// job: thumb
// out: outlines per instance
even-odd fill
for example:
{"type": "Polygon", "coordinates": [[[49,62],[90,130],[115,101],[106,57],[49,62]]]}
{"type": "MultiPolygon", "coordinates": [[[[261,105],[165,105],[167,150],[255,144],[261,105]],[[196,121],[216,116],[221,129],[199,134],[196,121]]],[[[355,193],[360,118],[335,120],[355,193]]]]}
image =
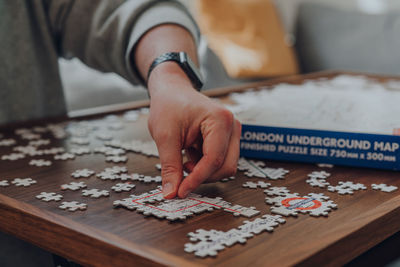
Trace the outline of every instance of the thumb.
{"type": "Polygon", "coordinates": [[[162,189],[164,198],[174,198],[177,194],[178,188],[181,182],[182,178],[182,173],[183,167],[182,162],[181,141],[176,137],[177,135],[172,138],[167,138],[167,140],[162,140],[162,142],[158,142],[156,141],[161,163],[162,189]]]}

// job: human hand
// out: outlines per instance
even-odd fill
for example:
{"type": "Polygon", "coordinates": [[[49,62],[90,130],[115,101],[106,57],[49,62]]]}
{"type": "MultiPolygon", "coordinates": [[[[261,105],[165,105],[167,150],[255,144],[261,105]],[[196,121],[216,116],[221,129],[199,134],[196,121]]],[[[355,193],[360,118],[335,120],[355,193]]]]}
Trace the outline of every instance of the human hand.
{"type": "MultiPolygon", "coordinates": [[[[171,198],[176,196],[183,198],[204,182],[212,182],[236,174],[237,163],[239,156],[239,146],[241,130],[241,125],[233,116],[231,112],[226,109],[220,104],[198,92],[193,88],[186,78],[182,80],[180,75],[171,75],[166,79],[156,79],[148,81],[151,94],[150,114],[148,124],[150,132],[156,143],[159,153],[162,167],[163,191],[164,197],[171,198]],[[182,165],[182,149],[185,149],[188,161],[182,165]],[[182,176],[183,168],[190,173],[184,180],[182,176]]],[[[162,65],[155,69],[162,73],[162,65]]]]}

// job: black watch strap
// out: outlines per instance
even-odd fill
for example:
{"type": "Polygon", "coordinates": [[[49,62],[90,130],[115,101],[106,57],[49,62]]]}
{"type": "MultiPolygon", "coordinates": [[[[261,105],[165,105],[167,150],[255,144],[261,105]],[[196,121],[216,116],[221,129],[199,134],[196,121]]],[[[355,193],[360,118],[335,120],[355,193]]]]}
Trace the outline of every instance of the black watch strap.
{"type": "Polygon", "coordinates": [[[151,73],[157,65],[167,61],[173,61],[178,63],[179,65],[179,53],[174,52],[171,52],[163,54],[155,59],[152,63],[148,71],[147,77],[147,81],[149,78],[151,73]]]}
{"type": "Polygon", "coordinates": [[[149,68],[147,75],[147,81],[148,81],[151,73],[155,67],[164,62],[171,61],[176,62],[182,69],[188,77],[192,84],[195,89],[200,90],[203,85],[203,80],[199,71],[196,66],[191,60],[185,52],[168,52],[158,57],[154,60],[149,68]]]}

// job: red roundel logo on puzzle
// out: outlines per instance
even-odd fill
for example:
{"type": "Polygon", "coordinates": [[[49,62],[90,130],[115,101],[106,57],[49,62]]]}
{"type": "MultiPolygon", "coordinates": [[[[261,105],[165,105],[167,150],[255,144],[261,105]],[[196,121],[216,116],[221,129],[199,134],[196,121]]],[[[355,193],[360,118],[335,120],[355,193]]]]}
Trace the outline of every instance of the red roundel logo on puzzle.
{"type": "Polygon", "coordinates": [[[303,197],[290,197],[292,198],[287,198],[282,200],[281,202],[283,206],[289,209],[306,210],[312,210],[321,207],[322,203],[318,200],[313,198],[303,197]]]}

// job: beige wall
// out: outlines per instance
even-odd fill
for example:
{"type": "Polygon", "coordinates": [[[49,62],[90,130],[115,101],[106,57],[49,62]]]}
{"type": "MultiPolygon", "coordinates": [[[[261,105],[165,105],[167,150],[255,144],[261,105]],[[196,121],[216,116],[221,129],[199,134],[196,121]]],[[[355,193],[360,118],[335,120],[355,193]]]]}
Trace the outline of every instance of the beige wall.
{"type": "MultiPolygon", "coordinates": [[[[392,10],[400,11],[400,0],[273,0],[279,11],[287,32],[292,33],[294,29],[294,25],[297,12],[297,8],[300,3],[304,2],[308,2],[321,3],[329,5],[348,10],[356,10],[361,11],[367,13],[373,14],[385,12],[392,10]]],[[[197,0],[179,0],[184,4],[193,12],[194,10],[194,2],[197,0]]],[[[215,0],[218,1],[225,1],[223,0],[215,0]]]]}
{"type": "Polygon", "coordinates": [[[300,3],[307,2],[321,3],[344,9],[349,10],[356,10],[367,13],[372,14],[377,14],[395,10],[400,11],[400,0],[274,0],[275,5],[276,5],[280,12],[282,20],[288,32],[293,32],[295,20],[297,12],[297,8],[300,3]]]}

